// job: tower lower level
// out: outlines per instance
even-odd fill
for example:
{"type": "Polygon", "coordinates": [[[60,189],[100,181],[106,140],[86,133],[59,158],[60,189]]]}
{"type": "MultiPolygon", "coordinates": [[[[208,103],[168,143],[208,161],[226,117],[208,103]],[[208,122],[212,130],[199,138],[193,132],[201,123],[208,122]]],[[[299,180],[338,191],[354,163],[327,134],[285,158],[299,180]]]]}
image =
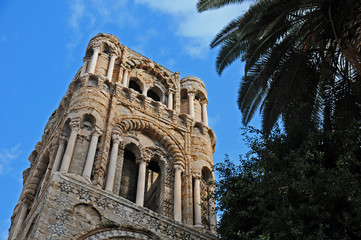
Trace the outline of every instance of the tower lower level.
{"type": "Polygon", "coordinates": [[[216,140],[214,133],[208,125],[207,107],[208,103],[205,84],[198,77],[186,77],[180,80],[180,73],[172,72],[121,44],[116,37],[108,34],[99,34],[90,40],[85,54],[83,66],[79,70],[70,85],[58,108],[51,116],[46,126],[41,140],[29,157],[31,167],[23,172],[24,187],[12,218],[9,239],[165,239],[216,239],[216,218],[214,201],[209,197],[214,188],[213,157],[216,140]]]}

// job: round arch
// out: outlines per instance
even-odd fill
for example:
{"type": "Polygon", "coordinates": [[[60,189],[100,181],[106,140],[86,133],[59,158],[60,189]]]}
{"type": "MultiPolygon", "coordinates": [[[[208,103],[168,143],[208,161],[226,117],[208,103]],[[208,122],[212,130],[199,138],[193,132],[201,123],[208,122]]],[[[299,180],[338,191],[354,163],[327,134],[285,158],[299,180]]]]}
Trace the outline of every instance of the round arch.
{"type": "Polygon", "coordinates": [[[185,159],[182,147],[179,143],[170,133],[165,130],[161,129],[146,119],[121,119],[117,125],[116,125],[119,129],[122,134],[124,134],[129,131],[141,131],[147,134],[151,137],[160,142],[167,151],[172,159],[174,163],[178,163],[185,166],[185,159]]]}

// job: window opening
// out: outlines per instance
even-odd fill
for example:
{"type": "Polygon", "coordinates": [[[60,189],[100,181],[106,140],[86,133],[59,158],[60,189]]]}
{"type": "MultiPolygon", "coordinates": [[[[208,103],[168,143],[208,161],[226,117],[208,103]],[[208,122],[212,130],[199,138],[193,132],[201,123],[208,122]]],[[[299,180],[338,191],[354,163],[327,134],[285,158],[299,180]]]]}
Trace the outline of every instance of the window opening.
{"type": "Polygon", "coordinates": [[[147,96],[151,98],[155,101],[160,101],[160,97],[156,92],[151,89],[149,91],[148,89],[147,96]]]}
{"type": "Polygon", "coordinates": [[[160,210],[160,206],[161,184],[161,169],[158,163],[159,162],[154,159],[152,159],[149,163],[147,167],[146,174],[146,178],[145,197],[144,206],[149,209],[155,212],[159,212],[160,210]]]}
{"type": "Polygon", "coordinates": [[[124,155],[124,159],[121,178],[121,182],[120,191],[119,195],[133,202],[135,202],[136,198],[137,185],[138,175],[138,166],[136,162],[136,158],[134,153],[130,150],[126,148],[125,147],[124,155]]]}
{"type": "Polygon", "coordinates": [[[130,80],[129,84],[129,88],[133,89],[138,92],[141,93],[142,93],[140,85],[135,81],[134,80],[130,80]]]}

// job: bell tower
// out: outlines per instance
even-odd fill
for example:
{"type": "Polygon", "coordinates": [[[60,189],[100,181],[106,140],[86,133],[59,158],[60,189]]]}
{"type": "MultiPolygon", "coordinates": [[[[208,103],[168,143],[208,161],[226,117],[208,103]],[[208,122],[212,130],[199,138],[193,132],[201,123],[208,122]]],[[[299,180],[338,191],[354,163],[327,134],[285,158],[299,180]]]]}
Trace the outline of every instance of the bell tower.
{"type": "Polygon", "coordinates": [[[23,172],[24,183],[23,190],[12,217],[9,239],[134,239],[217,239],[215,204],[208,196],[214,190],[213,157],[216,140],[215,134],[208,125],[207,108],[207,92],[204,84],[198,77],[186,77],[180,80],[180,74],[169,70],[121,44],[115,36],[101,33],[90,40],[83,60],[83,64],[71,82],[68,90],[46,125],[41,141],[37,143],[29,158],[31,167],[23,172]]]}

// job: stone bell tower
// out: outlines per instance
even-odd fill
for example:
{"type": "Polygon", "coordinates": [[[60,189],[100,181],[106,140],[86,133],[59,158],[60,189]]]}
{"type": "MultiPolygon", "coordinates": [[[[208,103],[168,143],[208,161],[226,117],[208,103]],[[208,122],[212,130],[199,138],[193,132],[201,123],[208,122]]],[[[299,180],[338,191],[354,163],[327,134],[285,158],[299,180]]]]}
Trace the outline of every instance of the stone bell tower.
{"type": "Polygon", "coordinates": [[[12,217],[9,239],[168,239],[217,239],[216,230],[216,218],[214,202],[207,197],[213,190],[212,154],[214,153],[216,140],[214,133],[208,126],[207,113],[207,92],[204,84],[198,77],[186,77],[180,80],[180,74],[167,69],[121,44],[116,37],[108,34],[99,34],[90,40],[84,59],[84,63],[73,79],[57,110],[51,116],[45,128],[41,141],[37,143],[29,158],[31,165],[23,174],[24,182],[23,190],[12,217]]]}

